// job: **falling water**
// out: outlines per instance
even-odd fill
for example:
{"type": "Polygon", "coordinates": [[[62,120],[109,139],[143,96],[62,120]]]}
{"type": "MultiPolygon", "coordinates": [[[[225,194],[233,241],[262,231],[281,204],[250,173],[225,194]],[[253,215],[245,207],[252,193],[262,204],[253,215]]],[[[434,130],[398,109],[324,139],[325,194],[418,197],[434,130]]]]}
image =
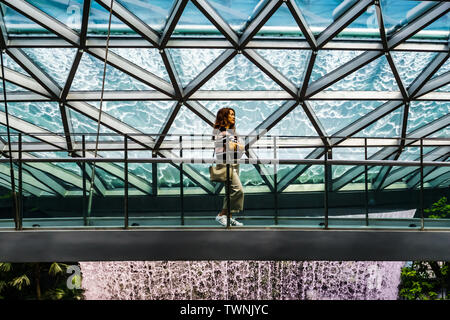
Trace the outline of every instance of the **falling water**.
{"type": "Polygon", "coordinates": [[[233,300],[261,299],[271,300],[397,300],[401,268],[405,262],[327,261],[152,261],[130,262],[81,262],[85,299],[108,300],[132,300],[171,299],[182,300],[186,299],[201,300],[205,299],[222,300],[226,299],[233,300]]]}

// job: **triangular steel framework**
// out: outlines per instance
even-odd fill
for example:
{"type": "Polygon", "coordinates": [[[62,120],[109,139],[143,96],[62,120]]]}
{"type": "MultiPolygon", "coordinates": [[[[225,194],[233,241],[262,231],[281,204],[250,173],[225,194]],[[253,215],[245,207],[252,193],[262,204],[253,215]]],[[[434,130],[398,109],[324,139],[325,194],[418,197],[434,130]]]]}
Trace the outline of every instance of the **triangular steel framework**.
{"type": "MultiPolygon", "coordinates": [[[[338,145],[397,108],[404,106],[399,147],[389,147],[374,155],[374,159],[398,159],[405,145],[404,138],[419,138],[426,137],[448,125],[448,115],[421,128],[417,133],[406,134],[409,103],[421,100],[450,101],[450,92],[435,94],[436,90],[450,83],[450,71],[432,79],[433,74],[449,59],[449,44],[432,40],[411,43],[407,40],[437,20],[450,13],[450,2],[442,1],[428,4],[426,12],[422,12],[390,34],[386,34],[382,7],[378,0],[361,0],[348,7],[334,22],[317,35],[313,33],[295,0],[266,0],[240,35],[220,15],[207,0],[190,0],[226,39],[212,35],[200,38],[177,36],[175,30],[189,0],[176,0],[168,12],[168,18],[161,32],[156,31],[119,2],[115,0],[112,14],[136,33],[132,37],[112,36],[110,46],[118,48],[158,48],[170,81],[165,80],[118,55],[110,52],[106,62],[156,91],[111,91],[105,93],[105,99],[110,101],[145,100],[169,100],[174,102],[157,139],[141,136],[131,139],[136,143],[162,157],[176,157],[175,153],[160,148],[181,106],[184,105],[211,126],[215,117],[202,105],[202,100],[265,100],[269,95],[287,102],[272,114],[256,128],[269,131],[295,108],[302,108],[324,146],[311,152],[306,158],[321,158],[326,150],[338,145]],[[282,91],[253,92],[209,91],[199,89],[238,54],[242,54],[266,75],[281,87],[282,91]],[[338,132],[333,136],[328,137],[323,125],[308,102],[315,99],[326,100],[388,100],[384,104],[338,132]],[[385,54],[399,92],[349,92],[331,91],[325,90],[348,75],[362,68],[385,54]],[[217,48],[226,50],[187,85],[183,87],[168,48],[217,48]],[[299,88],[259,54],[255,49],[299,49],[309,51],[309,59],[302,77],[302,84],[299,88]],[[439,52],[410,86],[406,88],[390,53],[397,50],[439,52]],[[258,32],[284,2],[287,6],[303,35],[303,39],[263,38],[255,36],[258,32]],[[373,39],[369,42],[357,39],[336,39],[337,35],[370,7],[374,6],[381,39],[373,39]],[[311,83],[309,81],[319,50],[339,50],[344,49],[365,51],[352,60],[311,83]]],[[[79,156],[75,151],[77,143],[74,139],[69,110],[74,110],[94,120],[98,120],[98,110],[87,102],[100,100],[99,91],[81,92],[70,90],[82,56],[87,52],[104,62],[105,56],[106,37],[101,35],[92,36],[88,34],[89,12],[93,0],[84,0],[81,18],[81,29],[78,33],[25,0],[0,0],[5,5],[11,8],[48,30],[54,37],[45,36],[18,37],[14,34],[9,34],[3,11],[0,17],[0,45],[3,51],[27,72],[27,76],[5,67],[4,79],[30,91],[25,93],[16,92],[7,94],[7,101],[49,101],[58,102],[64,132],[58,137],[65,137],[55,145],[57,149],[66,151],[73,157],[79,156]],[[65,84],[62,88],[21,50],[26,47],[68,47],[77,49],[65,84]]],[[[130,135],[143,133],[109,115],[102,118],[101,124],[117,133],[130,135]]],[[[196,170],[187,165],[183,168],[187,176],[209,193],[214,193],[218,190],[196,170]]],[[[307,169],[307,164],[296,167],[279,182],[275,191],[281,191],[307,169]]],[[[333,188],[339,189],[352,180],[357,172],[350,170],[334,182],[333,188]]],[[[34,125],[17,120],[14,129],[20,132],[29,133],[38,128],[34,125]]],[[[134,185],[144,192],[150,192],[151,186],[133,176],[134,185]]],[[[379,175],[377,185],[385,187],[392,179],[385,183],[388,171],[379,175]]],[[[274,183],[269,176],[261,175],[270,189],[274,191],[274,183]]],[[[94,0],[106,9],[110,9],[111,0],[94,0]]],[[[53,138],[37,137],[49,144],[54,143],[53,138]]],[[[111,166],[109,173],[119,178],[118,173],[111,166]]]]}

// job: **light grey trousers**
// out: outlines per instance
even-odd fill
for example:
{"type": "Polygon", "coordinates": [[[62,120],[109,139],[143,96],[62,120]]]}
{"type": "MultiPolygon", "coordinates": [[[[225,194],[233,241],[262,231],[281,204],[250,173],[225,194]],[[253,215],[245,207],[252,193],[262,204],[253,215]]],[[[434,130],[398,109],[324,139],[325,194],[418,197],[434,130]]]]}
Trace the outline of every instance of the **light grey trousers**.
{"type": "MultiPolygon", "coordinates": [[[[244,193],[242,185],[240,180],[239,173],[239,165],[230,165],[230,174],[232,169],[233,171],[230,188],[230,213],[236,213],[243,210],[244,200],[244,193]]],[[[225,182],[225,194],[223,204],[223,208],[224,210],[228,208],[227,203],[227,198],[226,193],[228,182],[225,182]]]]}

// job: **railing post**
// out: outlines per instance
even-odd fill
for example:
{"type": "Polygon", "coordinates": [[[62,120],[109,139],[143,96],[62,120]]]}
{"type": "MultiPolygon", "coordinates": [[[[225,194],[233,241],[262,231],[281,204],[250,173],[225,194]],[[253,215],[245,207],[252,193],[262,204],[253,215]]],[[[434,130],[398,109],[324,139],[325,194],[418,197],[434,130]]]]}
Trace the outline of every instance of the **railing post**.
{"type": "Polygon", "coordinates": [[[128,200],[128,186],[129,188],[128,179],[128,139],[127,134],[124,134],[124,174],[125,186],[124,191],[125,195],[124,200],[124,229],[128,228],[129,224],[128,200]]]}
{"type": "MultiPolygon", "coordinates": [[[[181,225],[184,225],[184,194],[183,171],[183,164],[181,161],[180,166],[180,198],[181,214],[180,219],[181,217],[181,225]]],[[[179,138],[180,148],[180,158],[184,157],[183,156],[182,134],[179,138]]]]}
{"type": "MultiPolygon", "coordinates": [[[[369,226],[369,217],[368,198],[368,168],[367,164],[364,165],[365,171],[365,212],[366,226],[369,226]]],[[[368,158],[367,141],[367,138],[364,138],[364,152],[365,156],[364,158],[367,162],[368,158]]]]}
{"type": "Polygon", "coordinates": [[[230,192],[231,190],[230,171],[230,165],[228,161],[229,160],[227,157],[226,164],[226,189],[227,209],[227,227],[230,227],[231,210],[230,206],[231,206],[230,192]]]}
{"type": "Polygon", "coordinates": [[[276,161],[277,157],[277,141],[276,136],[273,137],[274,151],[274,197],[275,221],[275,225],[279,224],[278,223],[278,196],[277,177],[277,165],[276,161]]]}
{"type": "Polygon", "coordinates": [[[328,180],[328,160],[328,147],[325,147],[324,164],[324,205],[325,225],[325,229],[329,228],[328,227],[328,180]]]}
{"type": "Polygon", "coordinates": [[[420,202],[421,222],[421,230],[425,229],[424,228],[424,189],[424,184],[423,180],[424,176],[423,171],[423,138],[420,138],[420,202]]]}
{"type": "MultiPolygon", "coordinates": [[[[86,185],[86,163],[84,160],[81,165],[82,169],[83,185],[83,197],[82,204],[83,216],[84,226],[88,226],[87,215],[86,200],[87,202],[86,185]]],[[[86,158],[86,149],[85,136],[83,133],[82,138],[82,154],[83,158],[86,158]]]]}
{"type": "Polygon", "coordinates": [[[19,173],[18,178],[19,182],[18,199],[17,203],[18,207],[18,230],[22,230],[23,214],[23,201],[22,197],[23,195],[23,191],[22,162],[22,134],[20,131],[19,136],[19,153],[18,160],[19,158],[18,165],[19,173]]]}

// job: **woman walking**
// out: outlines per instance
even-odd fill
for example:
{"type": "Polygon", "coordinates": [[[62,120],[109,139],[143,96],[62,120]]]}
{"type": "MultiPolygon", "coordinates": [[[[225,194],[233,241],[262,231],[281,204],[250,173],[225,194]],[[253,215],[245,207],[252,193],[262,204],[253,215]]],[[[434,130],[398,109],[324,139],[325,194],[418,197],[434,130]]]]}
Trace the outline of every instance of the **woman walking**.
{"type": "MultiPolygon", "coordinates": [[[[231,108],[222,108],[217,113],[213,133],[215,141],[215,150],[216,158],[220,163],[216,165],[219,168],[226,165],[227,161],[240,158],[244,150],[244,145],[239,143],[235,130],[235,111],[231,108]]],[[[232,214],[243,210],[244,196],[243,188],[239,176],[239,164],[230,164],[230,181],[225,182],[226,189],[231,182],[230,189],[230,213],[232,214]]],[[[225,227],[227,224],[227,217],[228,205],[227,196],[224,197],[222,211],[216,216],[216,221],[225,227]]],[[[230,224],[233,226],[242,226],[243,224],[230,216],[230,224]]]]}

